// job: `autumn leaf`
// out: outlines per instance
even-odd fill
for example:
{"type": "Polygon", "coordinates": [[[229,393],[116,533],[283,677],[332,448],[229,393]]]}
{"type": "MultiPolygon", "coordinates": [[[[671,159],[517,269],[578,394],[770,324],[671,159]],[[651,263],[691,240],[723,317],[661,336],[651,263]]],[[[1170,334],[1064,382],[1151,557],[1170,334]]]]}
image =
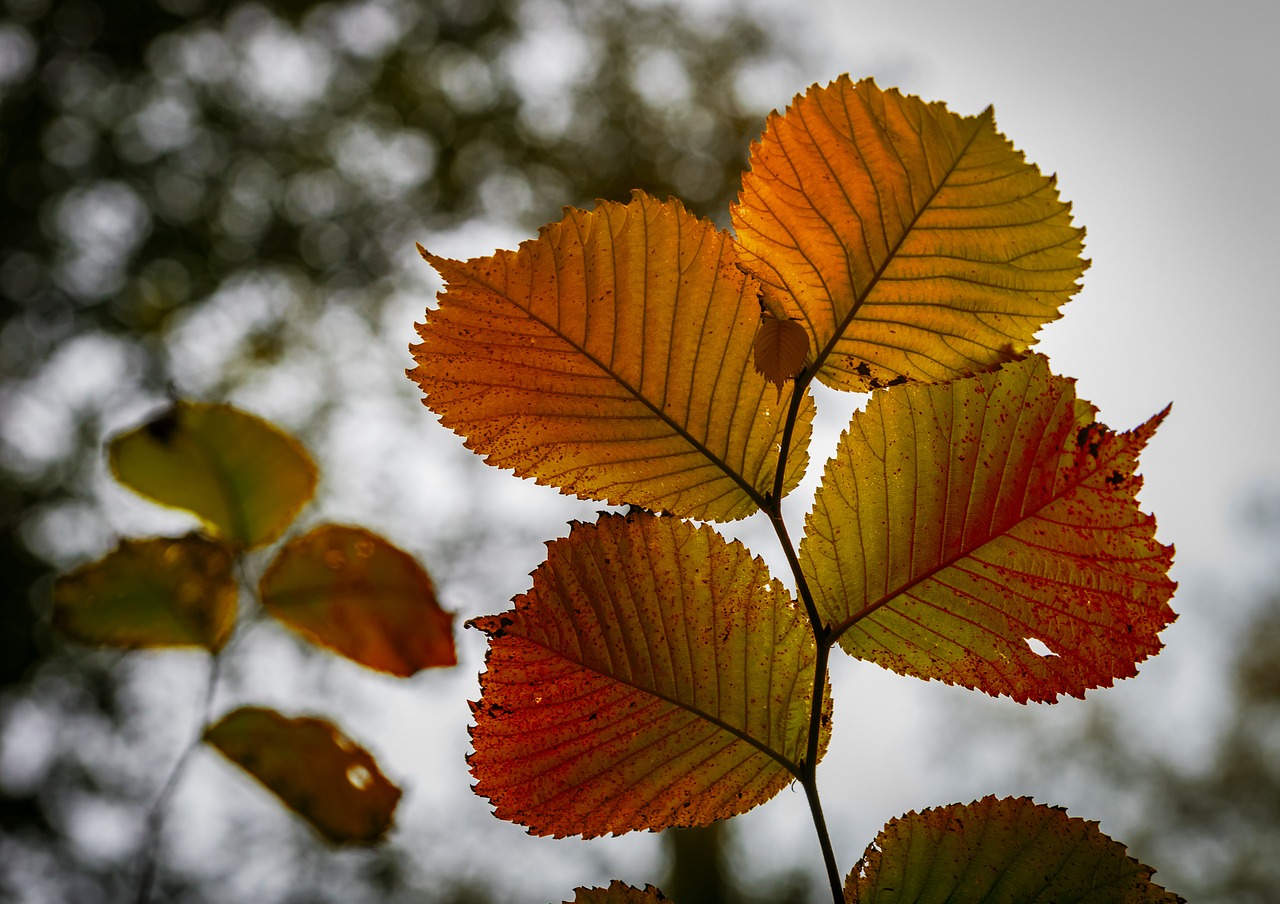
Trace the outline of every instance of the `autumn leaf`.
{"type": "Polygon", "coordinates": [[[112,472],[121,483],[160,504],[193,512],[218,536],[237,546],[252,547],[269,543],[279,535],[313,494],[317,478],[315,464],[296,440],[265,421],[225,404],[179,403],[137,429],[111,440],[108,453],[112,472]]]}
{"type": "MultiPolygon", "coordinates": [[[[575,523],[568,537],[549,544],[547,561],[535,571],[532,590],[515,599],[513,610],[472,622],[491,637],[480,702],[476,703],[470,762],[478,793],[491,800],[499,817],[525,824],[534,835],[594,835],[704,824],[745,811],[773,796],[793,778],[806,749],[816,651],[807,620],[786,591],[739,542],[727,542],[710,528],[644,513],[625,517],[605,514],[594,524],[575,523]]],[[[829,732],[825,714],[819,739],[824,749],[829,732]]]]}
{"type": "Polygon", "coordinates": [[[780,320],[765,312],[762,316],[753,348],[753,364],[756,371],[774,384],[780,394],[786,381],[795,377],[803,368],[809,349],[809,338],[803,327],[791,320],[780,320]]]}
{"type": "Polygon", "coordinates": [[[763,283],[766,303],[778,319],[795,318],[810,335],[818,378],[831,387],[861,391],[903,380],[939,381],[992,369],[1028,348],[1038,328],[1059,316],[1059,307],[1075,293],[1086,263],[1081,258],[1083,230],[1071,226],[1070,207],[1059,199],[1053,177],[1044,177],[995,129],[992,111],[966,118],[894,90],[882,91],[869,79],[854,84],[846,76],[825,87],[813,86],[782,114],[771,114],[763,137],[753,145],[739,200],[730,211],[743,263],[763,283]]]}
{"type": "MultiPolygon", "coordinates": [[[[409,374],[425,392],[425,403],[491,464],[581,497],[707,520],[733,520],[753,513],[771,491],[790,393],[776,394],[750,366],[759,315],[756,282],[738,269],[731,238],[673,201],[661,203],[638,192],[627,205],[601,201],[594,213],[572,209],[520,249],[462,263],[423,253],[448,282],[438,310],[429,311],[413,353],[418,366],[409,374]]],[[[796,426],[796,453],[789,457],[783,493],[795,487],[802,475],[814,404],[805,397],[796,426]]]]}
{"type": "Polygon", "coordinates": [[[650,884],[643,889],[638,889],[614,879],[606,889],[594,888],[575,888],[575,896],[572,902],[565,902],[565,904],[655,904],[672,900],[650,884]]]}
{"type": "Polygon", "coordinates": [[[1153,871],[1127,855],[1126,848],[1099,831],[1097,823],[1070,817],[1062,809],[1040,805],[1026,798],[997,799],[990,796],[968,805],[958,804],[911,813],[889,821],[846,880],[845,899],[848,904],[909,904],[950,901],[980,904],[1033,904],[1040,902],[1088,901],[1094,904],[1183,904],[1184,900],[1152,882],[1153,871]]]}
{"type": "Polygon", "coordinates": [[[407,677],[424,668],[455,665],[457,661],[452,632],[453,614],[440,609],[431,580],[415,559],[377,535],[360,528],[326,524],[286,544],[260,581],[260,599],[269,613],[312,642],[331,649],[367,667],[407,677]]]}
{"type": "Polygon", "coordinates": [[[401,791],[383,775],[373,757],[327,720],[309,717],[288,718],[273,710],[242,706],[205,731],[204,740],[237,765],[244,769],[332,843],[370,843],[381,840],[390,828],[401,791]]]}
{"type": "Polygon", "coordinates": [[[1162,413],[1130,433],[1116,434],[1093,422],[1093,408],[1075,398],[1073,382],[1050,374],[1045,358],[1034,356],[996,372],[943,385],[896,387],[873,395],[865,411],[855,415],[822,479],[800,548],[800,562],[823,618],[832,625],[845,651],[902,673],[973,687],[1022,702],[1074,695],[1136,673],[1136,664],[1159,650],[1158,632],[1175,618],[1167,603],[1175,586],[1167,577],[1174,550],[1155,541],[1155,521],[1137,508],[1136,456],[1164,417],[1162,413]],[[1033,649],[1035,641],[1047,646],[1046,656],[1033,649]]]}
{"type": "Polygon", "coordinates": [[[200,646],[216,653],[228,639],[235,622],[238,590],[233,573],[233,554],[223,544],[195,535],[178,538],[125,540],[103,558],[60,576],[54,584],[52,622],[59,631],[81,643],[131,648],[183,646],[200,646]]]}

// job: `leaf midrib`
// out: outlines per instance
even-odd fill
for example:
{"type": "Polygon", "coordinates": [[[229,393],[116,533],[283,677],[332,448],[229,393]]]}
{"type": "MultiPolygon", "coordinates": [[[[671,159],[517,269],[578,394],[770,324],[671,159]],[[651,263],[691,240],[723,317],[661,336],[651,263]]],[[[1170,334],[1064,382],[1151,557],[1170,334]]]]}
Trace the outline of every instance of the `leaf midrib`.
{"type": "Polygon", "coordinates": [[[924,203],[919,206],[893,246],[886,254],[881,264],[875,271],[863,292],[855,297],[854,302],[847,313],[836,326],[832,336],[816,355],[806,375],[805,385],[819,372],[858,314],[861,308],[870,297],[914,229],[919,219],[927,210],[951,177],[977,137],[982,128],[991,118],[991,109],[989,108],[974,119],[974,128],[924,203]]]}
{"type": "MultiPolygon", "coordinates": [[[[1101,456],[1096,459],[1094,467],[1080,473],[1079,479],[1065,483],[1061,491],[1048,494],[1042,503],[992,532],[986,539],[961,551],[954,556],[928,569],[920,575],[900,585],[854,615],[835,625],[828,635],[829,642],[833,644],[854,625],[913,589],[918,585],[934,577],[962,560],[970,557],[987,545],[1007,535],[1010,530],[1036,516],[1045,508],[1077,489],[1091,477],[1113,460],[1117,452],[1119,440],[1129,435],[1131,431],[1121,434],[1109,434],[1111,448],[1105,459],[1101,456]]],[[[1070,436],[1069,429],[1063,435],[1070,436]]]]}
{"type": "Polygon", "coordinates": [[[736,484],[748,497],[758,509],[765,506],[765,496],[732,467],[628,381],[585,347],[572,339],[537,314],[529,307],[523,306],[508,294],[507,290],[498,288],[480,277],[460,272],[463,279],[482,288],[507,303],[579,353],[641,403],[676,434],[736,484]]]}
{"type": "MultiPolygon", "coordinates": [[[[568,656],[561,650],[522,634],[508,633],[506,637],[523,641],[547,652],[560,659],[577,667],[660,700],[700,718],[755,748],[775,761],[795,777],[800,778],[800,767],[785,756],[748,733],[697,707],[658,691],[641,685],[568,656]]],[[[807,664],[802,663],[798,675],[807,664]]]]}

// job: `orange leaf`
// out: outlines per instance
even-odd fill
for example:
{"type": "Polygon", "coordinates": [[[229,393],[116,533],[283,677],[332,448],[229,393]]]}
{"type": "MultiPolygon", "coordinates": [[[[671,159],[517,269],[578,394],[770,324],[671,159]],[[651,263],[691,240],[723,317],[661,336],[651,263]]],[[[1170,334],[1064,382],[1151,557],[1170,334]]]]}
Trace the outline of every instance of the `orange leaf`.
{"type": "Polygon", "coordinates": [[[1053,179],[1042,176],[995,128],[990,110],[974,118],[949,113],[945,107],[844,77],[825,87],[814,86],[782,115],[771,114],[763,137],[752,146],[750,168],[731,216],[744,265],[764,283],[765,301],[776,318],[796,318],[811,336],[819,380],[836,388],[863,390],[904,380],[938,381],[991,369],[1028,348],[1041,325],[1060,316],[1057,309],[1074,294],[1086,263],[1080,259],[1083,231],[1071,225],[1070,206],[1059,200],[1053,179]]]}
{"type": "Polygon", "coordinates": [[[184,537],[124,540],[108,555],[58,578],[54,586],[52,622],[63,633],[83,643],[132,648],[183,646],[202,646],[216,653],[230,636],[236,617],[238,590],[233,571],[233,553],[223,544],[195,534],[184,537]]]}
{"type": "Polygon", "coordinates": [[[786,381],[796,376],[803,367],[809,350],[809,338],[803,327],[791,320],[780,320],[766,313],[761,318],[754,346],[753,362],[756,371],[774,384],[780,393],[786,381]]]}
{"type": "Polygon", "coordinates": [[[333,843],[369,843],[381,840],[389,829],[402,791],[383,775],[373,757],[327,720],[309,717],[288,718],[273,710],[242,706],[205,731],[204,740],[259,781],[289,807],[308,821],[324,838],[333,843]]]}
{"type": "Polygon", "coordinates": [[[1131,433],[1115,434],[1094,423],[1092,407],[1075,399],[1073,382],[1050,374],[1045,358],[1034,356],[993,373],[942,385],[896,387],[874,395],[865,411],[855,415],[825,471],[801,546],[800,561],[823,617],[835,627],[845,651],[899,672],[1009,695],[1021,702],[1074,695],[1136,673],[1136,664],[1159,650],[1158,632],[1175,618],[1167,603],[1176,585],[1166,577],[1174,551],[1154,540],[1155,521],[1137,508],[1136,456],[1164,416],[1163,412],[1131,433]],[[1047,646],[1047,656],[1032,649],[1036,641],[1047,646]]]}
{"type": "MultiPolygon", "coordinates": [[[[573,209],[518,250],[461,263],[423,253],[448,282],[438,310],[429,311],[413,353],[418,366],[409,374],[424,390],[426,404],[490,463],[582,497],[710,520],[733,520],[753,513],[772,489],[789,394],[780,399],[749,366],[760,308],[755,282],[737,267],[731,238],[673,201],[661,203],[638,192],[627,206],[603,201],[593,213],[573,209]]],[[[804,398],[783,490],[791,490],[802,477],[814,404],[804,398]]]]}
{"type": "MultiPolygon", "coordinates": [[[[594,836],[636,830],[707,824],[762,804],[789,783],[805,753],[816,650],[806,618],[760,560],[707,527],[644,513],[626,517],[604,514],[596,524],[575,523],[568,538],[549,543],[548,560],[535,571],[532,590],[515,599],[513,611],[471,622],[491,637],[480,701],[476,704],[471,765],[477,793],[492,800],[497,816],[526,825],[533,834],[594,836]]],[[[823,718],[820,751],[830,733],[823,718]]]]}
{"type": "Polygon", "coordinates": [[[377,535],[360,528],[326,524],[286,544],[260,581],[261,601],[269,613],[312,642],[331,649],[367,667],[406,678],[423,668],[455,665],[457,661],[452,633],[453,615],[439,607],[430,578],[415,559],[377,535]]]}
{"type": "Polygon", "coordinates": [[[1069,816],[1060,808],[1039,805],[1026,798],[997,799],[991,796],[967,805],[956,804],[907,814],[889,821],[846,880],[845,899],[850,904],[900,904],[929,901],[1004,902],[1088,901],[1109,904],[1185,904],[1184,900],[1152,882],[1153,871],[1127,855],[1125,847],[1099,831],[1098,824],[1069,816]]]}

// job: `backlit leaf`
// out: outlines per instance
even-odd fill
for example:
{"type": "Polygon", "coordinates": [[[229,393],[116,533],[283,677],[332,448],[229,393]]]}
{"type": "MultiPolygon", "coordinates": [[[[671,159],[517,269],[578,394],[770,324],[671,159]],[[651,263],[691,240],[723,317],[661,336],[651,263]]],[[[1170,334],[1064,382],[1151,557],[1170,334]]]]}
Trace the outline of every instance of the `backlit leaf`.
{"type": "MultiPolygon", "coordinates": [[[[490,463],[582,497],[710,520],[733,520],[751,514],[772,489],[790,389],[780,395],[750,366],[759,317],[757,284],[737,267],[731,238],[673,201],[661,203],[638,192],[628,205],[602,201],[594,212],[573,210],[516,250],[462,263],[423,253],[447,281],[447,291],[419,328],[422,342],[412,348],[418,366],[409,374],[424,390],[426,404],[490,463]]],[[[804,398],[782,491],[791,490],[803,475],[813,404],[804,398]]]]}
{"type": "Polygon", "coordinates": [[[594,888],[576,888],[574,900],[565,904],[653,904],[672,900],[652,885],[646,885],[644,889],[637,889],[618,880],[613,880],[606,889],[594,888]]]}
{"type": "MultiPolygon", "coordinates": [[[[628,517],[604,515],[594,524],[575,523],[568,538],[550,542],[547,561],[535,571],[532,590],[515,599],[513,611],[472,622],[491,637],[480,701],[474,707],[472,771],[478,782],[475,792],[492,800],[497,816],[524,824],[535,834],[595,836],[647,828],[701,825],[748,810],[785,788],[805,753],[816,651],[807,620],[785,590],[739,542],[727,542],[712,529],[642,512],[628,517]]],[[[824,715],[820,750],[830,733],[824,715]]]]}
{"type": "Polygon", "coordinates": [[[242,706],[205,731],[204,740],[260,782],[290,808],[307,820],[324,838],[333,843],[371,843],[382,839],[390,828],[401,791],[383,775],[373,757],[327,720],[309,717],[288,718],[273,710],[242,706]]]}
{"type": "Polygon", "coordinates": [[[238,589],[233,573],[233,554],[223,544],[195,535],[181,537],[123,541],[108,555],[58,578],[54,585],[52,621],[57,629],[78,641],[89,644],[131,648],[181,646],[201,646],[215,652],[225,643],[235,623],[238,589]]]}
{"type": "Polygon", "coordinates": [[[457,664],[452,631],[453,615],[439,607],[430,578],[415,559],[377,535],[360,528],[326,524],[286,544],[261,580],[260,597],[267,611],[313,643],[328,647],[365,666],[407,678],[422,668],[457,664]]]}
{"type": "Polygon", "coordinates": [[[1093,408],[1075,398],[1073,381],[1051,375],[1044,358],[1033,356],[995,372],[947,384],[899,386],[874,394],[865,411],[855,415],[824,475],[801,543],[801,563],[824,619],[836,627],[844,650],[899,672],[968,686],[1023,701],[1074,695],[1136,673],[1136,664],[1159,650],[1158,632],[1175,618],[1167,603],[1175,586],[1167,577],[1174,550],[1155,541],[1155,521],[1137,508],[1136,457],[1163,417],[1162,413],[1130,433],[1116,434],[1093,422],[1093,408]]]}
{"type": "Polygon", "coordinates": [[[862,390],[902,380],[938,381],[991,369],[1028,348],[1041,325],[1059,316],[1058,308],[1074,294],[1085,265],[1080,256],[1084,231],[1072,226],[1069,205],[1059,200],[1053,177],[1044,177],[996,130],[990,109],[975,118],[949,113],[945,107],[844,77],[825,87],[814,86],[783,113],[770,115],[764,136],[752,146],[750,168],[731,216],[745,266],[765,284],[765,302],[778,318],[796,318],[810,334],[820,381],[837,388],[862,390]]]}
{"type": "Polygon", "coordinates": [[[808,334],[801,325],[791,320],[780,320],[766,313],[762,317],[754,344],[753,364],[756,371],[775,385],[780,392],[786,381],[795,377],[804,366],[809,348],[808,334]]]}
{"type": "Polygon", "coordinates": [[[193,512],[217,535],[238,546],[252,547],[272,542],[312,496],[318,475],[310,457],[296,440],[265,421],[225,404],[179,403],[137,429],[115,438],[108,447],[112,473],[125,485],[160,504],[193,512]]]}
{"type": "Polygon", "coordinates": [[[1063,809],[1039,805],[1027,798],[985,798],[968,805],[957,804],[913,813],[890,820],[847,879],[844,899],[851,904],[917,904],[955,902],[970,904],[1042,904],[1046,902],[1088,902],[1092,904],[1177,904],[1184,900],[1152,882],[1153,871],[1127,855],[1126,847],[1100,832],[1096,823],[1068,816],[1063,809]]]}

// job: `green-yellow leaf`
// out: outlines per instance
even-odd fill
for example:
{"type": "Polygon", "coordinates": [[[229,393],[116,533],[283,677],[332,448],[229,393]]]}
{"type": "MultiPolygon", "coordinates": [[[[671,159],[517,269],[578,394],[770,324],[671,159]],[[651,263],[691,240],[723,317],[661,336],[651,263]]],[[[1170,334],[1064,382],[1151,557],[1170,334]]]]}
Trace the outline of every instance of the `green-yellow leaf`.
{"type": "MultiPolygon", "coordinates": [[[[606,515],[594,524],[575,523],[568,537],[549,544],[548,560],[535,571],[532,590],[515,599],[512,611],[473,621],[491,639],[472,731],[475,791],[493,802],[497,816],[526,825],[534,835],[594,835],[705,824],[743,812],[771,798],[794,778],[806,753],[816,650],[806,617],[758,558],[710,528],[641,512],[627,517],[606,515]]],[[[829,738],[828,709],[821,718],[819,755],[829,738]]]]}
{"type": "Polygon", "coordinates": [[[1033,356],[995,372],[946,384],[896,386],[873,395],[865,411],[856,414],[825,471],[800,549],[800,562],[822,617],[834,628],[845,651],[905,674],[960,684],[1025,702],[1074,695],[1136,673],[1136,664],[1160,650],[1159,632],[1175,618],[1167,603],[1176,585],[1167,577],[1174,551],[1155,540],[1155,520],[1137,508],[1137,455],[1162,419],[1163,413],[1130,433],[1114,434],[1094,422],[1092,407],[1076,399],[1072,381],[1051,375],[1045,358],[1033,356]]]}
{"type": "Polygon", "coordinates": [[[109,460],[114,475],[125,485],[160,504],[193,512],[216,534],[235,546],[252,547],[266,544],[277,538],[312,496],[318,475],[310,456],[295,439],[261,419],[224,404],[179,403],[133,431],[117,437],[109,444],[109,460]]]}
{"type": "MultiPolygon", "coordinates": [[[[774,488],[778,451],[792,390],[776,393],[751,365],[759,314],[757,283],[738,268],[730,236],[673,201],[662,203],[637,192],[629,204],[601,202],[594,212],[572,209],[517,250],[461,263],[422,253],[448,283],[437,310],[429,310],[413,352],[417,366],[410,374],[425,392],[425,404],[489,463],[581,497],[707,520],[727,521],[751,515],[774,488]]],[[[807,395],[801,403],[782,493],[793,489],[803,474],[814,406],[807,395]]]]}
{"type": "Polygon", "coordinates": [[[326,524],[286,544],[260,581],[260,599],[268,612],[313,643],[325,646],[367,667],[407,677],[424,668],[456,665],[457,661],[452,632],[453,615],[439,607],[431,580],[415,559],[377,535],[361,528],[326,524]]]}
{"type": "Polygon", "coordinates": [[[391,827],[401,790],[383,775],[372,755],[327,720],[309,717],[287,718],[274,710],[242,706],[205,731],[204,740],[251,775],[334,844],[379,842],[391,827]]]}
{"type": "Polygon", "coordinates": [[[1097,824],[1068,816],[1063,809],[1036,804],[1027,798],[985,798],[968,805],[958,804],[911,813],[889,821],[846,880],[845,899],[849,904],[1047,904],[1051,902],[1086,902],[1090,904],[1178,904],[1185,900],[1152,882],[1153,870],[1128,856],[1124,846],[1100,832],[1097,824]]]}
{"type": "Polygon", "coordinates": [[[644,889],[638,889],[614,879],[607,888],[576,888],[573,902],[565,902],[565,904],[655,904],[672,900],[653,886],[647,884],[644,889]]]}
{"type": "Polygon", "coordinates": [[[992,369],[1028,348],[1040,326],[1058,317],[1060,306],[1074,294],[1086,263],[1081,258],[1083,231],[1071,225],[1070,206],[1059,199],[1053,177],[1044,177],[996,129],[991,111],[964,118],[939,105],[844,77],[825,87],[813,86],[782,114],[771,114],[764,135],[751,148],[750,168],[731,216],[744,264],[764,285],[766,304],[779,319],[794,318],[809,332],[818,379],[833,387],[860,391],[904,380],[938,381],[992,369]]]}
{"type": "Polygon", "coordinates": [[[159,538],[123,541],[108,555],[58,578],[53,588],[53,626],[71,638],[87,644],[132,648],[181,646],[199,646],[217,652],[230,635],[236,618],[237,594],[232,552],[222,544],[193,534],[182,538],[159,538]]]}

